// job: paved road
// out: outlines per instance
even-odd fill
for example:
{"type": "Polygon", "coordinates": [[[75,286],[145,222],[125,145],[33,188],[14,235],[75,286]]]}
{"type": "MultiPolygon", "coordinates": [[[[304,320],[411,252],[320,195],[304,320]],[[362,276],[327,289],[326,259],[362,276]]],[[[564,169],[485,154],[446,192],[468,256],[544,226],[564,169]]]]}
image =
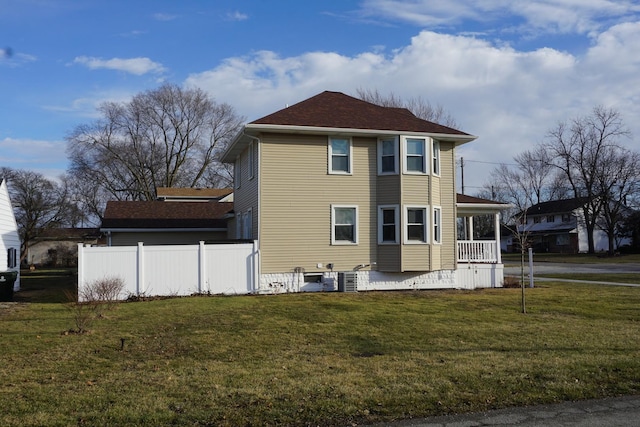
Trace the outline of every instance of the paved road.
{"type": "Polygon", "coordinates": [[[640,396],[629,396],[625,397],[602,399],[518,408],[512,408],[472,414],[444,416],[402,421],[395,423],[375,425],[379,427],[387,426],[394,427],[469,427],[494,426],[547,427],[635,427],[640,426],[640,396]]]}
{"type": "MultiPolygon", "coordinates": [[[[588,264],[566,263],[555,263],[543,262],[535,263],[535,256],[533,268],[534,274],[534,280],[541,280],[545,279],[545,274],[559,274],[582,273],[607,274],[610,275],[610,280],[604,284],[617,284],[627,286],[640,286],[640,283],[636,284],[629,284],[617,283],[614,275],[624,273],[640,273],[640,263],[614,264],[588,264]]],[[[505,266],[504,271],[505,276],[520,276],[520,266],[515,266],[509,263],[509,266],[505,266]]],[[[525,275],[528,276],[529,270],[528,262],[525,266],[525,275]]],[[[603,283],[601,282],[595,282],[583,281],[587,283],[603,283]]],[[[559,279],[549,279],[552,280],[563,281],[559,279]]],[[[571,280],[569,281],[580,282],[577,280],[571,280]]],[[[640,427],[640,420],[638,424],[640,427]]]]}

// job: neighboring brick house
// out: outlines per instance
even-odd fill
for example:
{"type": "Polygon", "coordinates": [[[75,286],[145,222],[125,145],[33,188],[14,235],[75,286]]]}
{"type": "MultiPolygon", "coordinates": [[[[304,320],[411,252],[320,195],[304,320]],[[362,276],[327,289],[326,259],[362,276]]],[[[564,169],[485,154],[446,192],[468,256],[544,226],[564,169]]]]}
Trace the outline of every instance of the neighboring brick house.
{"type": "Polygon", "coordinates": [[[257,239],[260,251],[259,276],[261,290],[280,288],[289,291],[337,289],[346,272],[357,281],[356,289],[411,289],[498,286],[502,285],[502,267],[499,251],[499,225],[494,242],[466,242],[463,250],[456,238],[456,219],[458,215],[495,214],[505,206],[489,201],[464,199],[459,207],[455,190],[455,148],[477,138],[461,131],[420,119],[406,109],[382,107],[336,92],[325,92],[247,124],[223,155],[223,161],[235,164],[234,194],[235,216],[229,225],[236,238],[257,239]],[[460,253],[464,254],[464,271],[459,271],[460,253]]]}

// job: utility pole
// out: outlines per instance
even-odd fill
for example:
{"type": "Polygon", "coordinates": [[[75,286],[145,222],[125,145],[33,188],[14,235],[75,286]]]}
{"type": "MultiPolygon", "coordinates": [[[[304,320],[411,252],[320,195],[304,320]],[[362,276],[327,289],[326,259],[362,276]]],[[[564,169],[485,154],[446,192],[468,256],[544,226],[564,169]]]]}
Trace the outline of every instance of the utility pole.
{"type": "Polygon", "coordinates": [[[464,196],[465,193],[464,176],[464,159],[462,156],[460,160],[461,170],[461,192],[464,196]]]}

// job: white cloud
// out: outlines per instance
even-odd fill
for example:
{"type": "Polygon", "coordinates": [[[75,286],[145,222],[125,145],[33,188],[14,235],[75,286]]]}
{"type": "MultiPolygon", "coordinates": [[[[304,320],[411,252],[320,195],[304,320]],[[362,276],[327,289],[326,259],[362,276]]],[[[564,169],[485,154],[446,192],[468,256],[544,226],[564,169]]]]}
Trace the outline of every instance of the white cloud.
{"type": "Polygon", "coordinates": [[[492,23],[506,31],[513,31],[513,26],[518,26],[520,31],[535,32],[542,30],[546,32],[587,34],[602,28],[603,22],[627,21],[631,16],[640,14],[640,4],[631,0],[460,0],[364,0],[361,5],[360,14],[369,17],[405,22],[430,28],[441,28],[452,25],[456,25],[468,20],[477,22],[492,23]],[[509,23],[513,17],[520,18],[522,23],[509,23]]]}
{"type": "Polygon", "coordinates": [[[165,13],[155,13],[154,15],[153,13],[153,18],[159,21],[163,21],[165,22],[174,20],[178,18],[179,16],[177,15],[165,13]]]}
{"type": "MultiPolygon", "coordinates": [[[[462,147],[459,154],[472,161],[511,163],[514,156],[542,141],[546,133],[559,121],[589,113],[595,105],[617,108],[634,134],[640,133],[640,124],[634,120],[640,112],[640,23],[626,23],[615,26],[600,34],[585,54],[579,56],[549,48],[524,51],[468,36],[453,36],[424,31],[413,37],[409,46],[390,52],[365,52],[351,57],[331,52],[312,52],[297,56],[282,57],[272,51],[260,51],[247,56],[230,58],[218,67],[189,77],[185,84],[201,87],[220,101],[228,102],[251,121],[325,90],[337,90],[353,95],[359,87],[390,91],[405,98],[421,95],[432,103],[444,106],[456,119],[462,130],[479,136],[478,140],[462,147]]],[[[481,186],[493,166],[485,163],[471,163],[467,173],[467,186],[481,186]]]]}
{"type": "Polygon", "coordinates": [[[164,72],[165,68],[161,64],[144,57],[127,59],[115,58],[105,60],[100,58],[81,56],[75,58],[73,62],[77,64],[85,65],[90,69],[108,69],[121,71],[136,75],[141,75],[149,73],[153,73],[158,74],[164,72]]]}
{"type": "Polygon", "coordinates": [[[250,17],[246,14],[238,11],[233,11],[235,12],[230,12],[226,14],[226,19],[230,21],[243,21],[248,19],[250,17]]]}
{"type": "Polygon", "coordinates": [[[25,139],[5,138],[0,141],[0,163],[6,166],[16,169],[21,169],[34,170],[44,174],[48,178],[54,179],[65,172],[67,163],[65,148],[67,144],[63,141],[52,141],[25,139]]]}

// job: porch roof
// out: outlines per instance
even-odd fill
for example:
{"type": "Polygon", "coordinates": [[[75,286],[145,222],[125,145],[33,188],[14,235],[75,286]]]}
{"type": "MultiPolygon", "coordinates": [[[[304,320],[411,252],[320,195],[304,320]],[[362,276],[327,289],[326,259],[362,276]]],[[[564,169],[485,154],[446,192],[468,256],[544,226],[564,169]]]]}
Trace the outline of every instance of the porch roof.
{"type": "Polygon", "coordinates": [[[513,206],[511,204],[499,202],[481,198],[466,195],[457,193],[456,196],[457,213],[459,217],[478,215],[494,214],[513,206]]]}

